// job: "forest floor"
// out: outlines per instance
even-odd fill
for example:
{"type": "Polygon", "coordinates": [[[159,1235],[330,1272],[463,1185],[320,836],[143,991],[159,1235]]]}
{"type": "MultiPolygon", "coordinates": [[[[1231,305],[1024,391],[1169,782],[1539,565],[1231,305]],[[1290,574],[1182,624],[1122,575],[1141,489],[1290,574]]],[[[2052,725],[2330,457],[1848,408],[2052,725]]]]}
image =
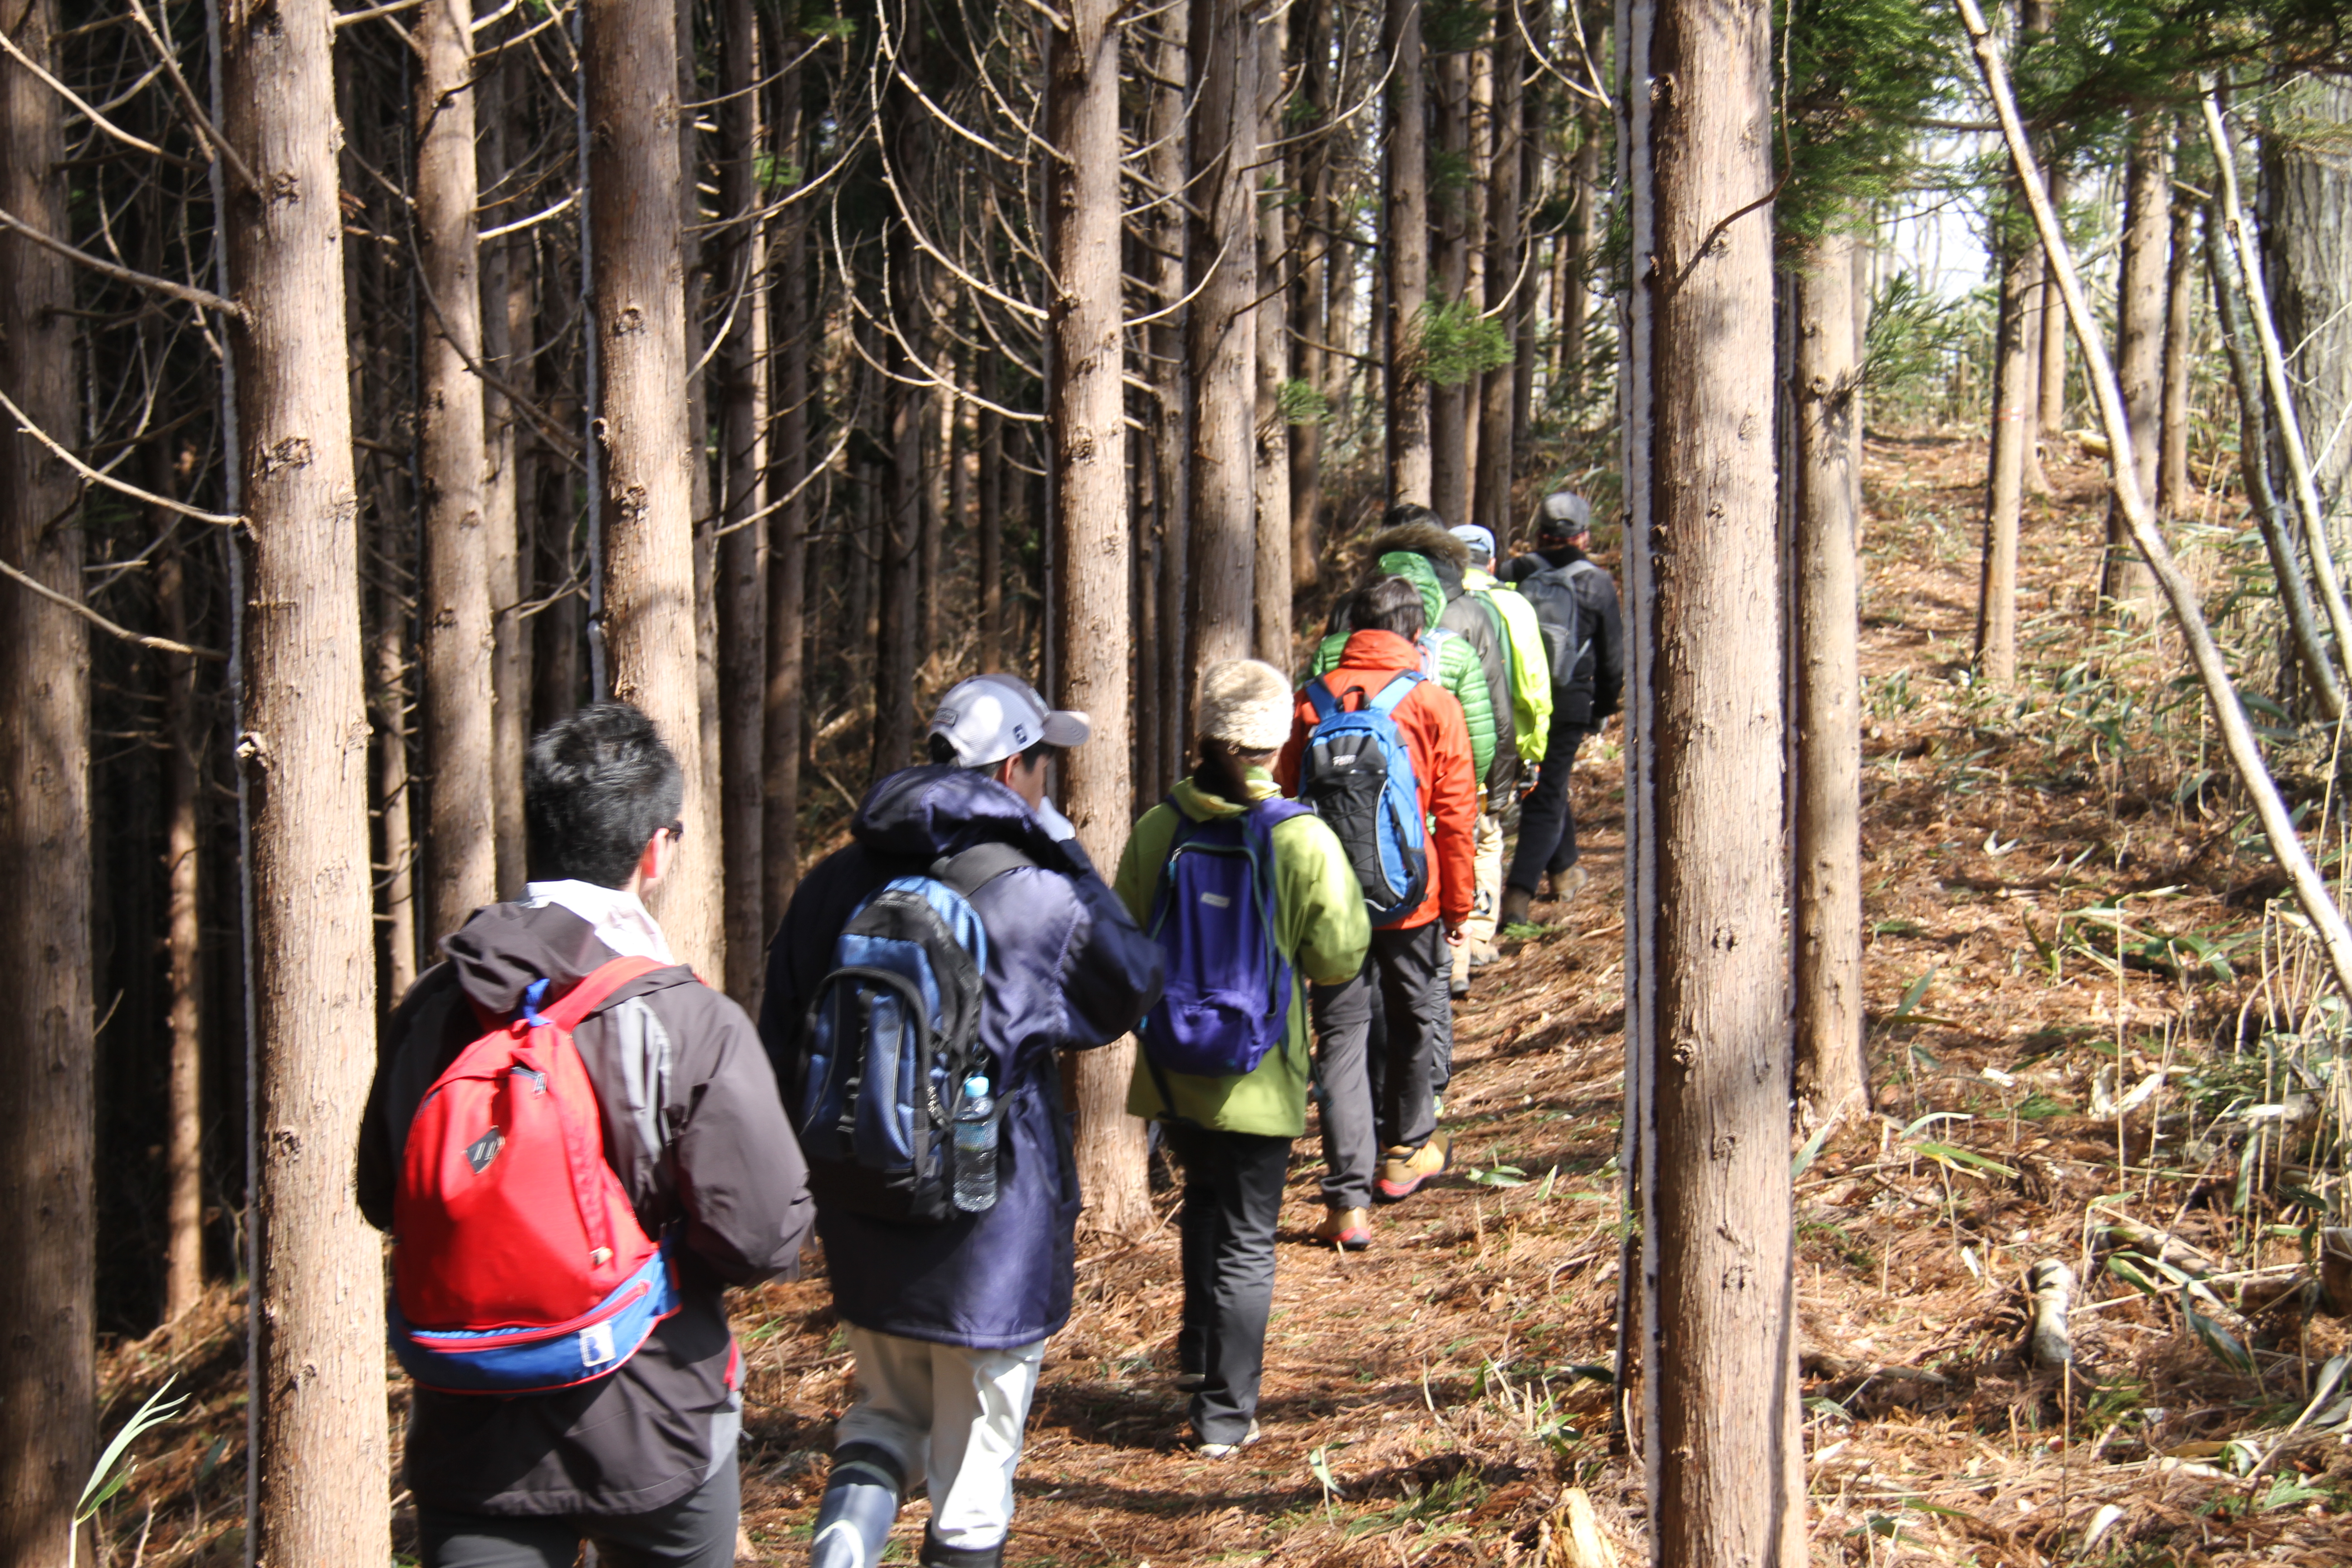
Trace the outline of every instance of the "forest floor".
{"type": "MultiPolygon", "coordinates": [[[[2343,1321],[2308,1311],[2307,1226],[2338,1195],[2337,1006],[2314,1004],[2313,966],[2292,918],[2264,908],[2276,887],[2164,637],[2097,630],[2095,590],[2104,476],[2086,459],[2054,463],[2058,496],[2032,505],[2021,567],[2023,679],[2003,696],[1968,684],[1982,444],[1872,438],[1864,605],[1866,984],[1876,1108],[1796,1152],[1811,1548],[1820,1564],[2339,1563],[2352,1559],[2352,1460],[2322,1368],[2352,1341],[2343,1321]],[[2024,1270],[2060,1258],[2082,1277],[2072,1373],[2026,1363],[2024,1270]]],[[[1576,803],[1592,885],[1481,977],[1460,1018],[1444,1121],[1455,1135],[1456,1170],[1406,1203],[1375,1213],[1375,1247],[1352,1257],[1308,1242],[1320,1160],[1312,1130],[1293,1158],[1263,1402],[1265,1441],[1223,1462],[1190,1452],[1171,1350],[1181,1295],[1171,1192],[1145,1235],[1082,1245],[1075,1316],[1047,1347],[1006,1563],[1027,1568],[1507,1564],[1586,1568],[1565,1521],[1579,1490],[1622,1563],[1640,1561],[1642,1485],[1612,1430],[1612,1363],[1621,1241],[1622,779],[1616,731],[1580,760],[1576,803]]],[[[110,1563],[235,1562],[243,1490],[242,1306],[225,1290],[186,1324],[108,1352],[109,1428],[172,1369],[196,1403],[141,1448],[142,1468],[105,1516],[110,1563]]],[[[804,1281],[744,1293],[735,1313],[749,1363],[744,1562],[799,1564],[824,1479],[830,1423],[850,1399],[848,1360],[819,1268],[804,1281]]],[[[2326,757],[2283,741],[2281,773],[2320,820],[2326,757]]],[[[905,1513],[892,1559],[911,1562],[927,1506],[905,1513]]],[[[2200,570],[2226,591],[2233,558],[2208,547],[2200,570]]]]}

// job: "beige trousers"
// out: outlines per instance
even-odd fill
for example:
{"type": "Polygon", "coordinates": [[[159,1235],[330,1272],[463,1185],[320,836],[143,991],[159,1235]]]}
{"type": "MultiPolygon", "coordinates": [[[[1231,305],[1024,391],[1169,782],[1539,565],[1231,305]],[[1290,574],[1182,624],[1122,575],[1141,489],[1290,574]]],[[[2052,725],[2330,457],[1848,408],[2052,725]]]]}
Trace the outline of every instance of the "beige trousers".
{"type": "Polygon", "coordinates": [[[1472,949],[1492,942],[1496,933],[1504,867],[1504,833],[1497,816],[1484,813],[1478,816],[1474,839],[1475,892],[1472,912],[1465,924],[1466,942],[1453,950],[1453,978],[1457,983],[1466,977],[1472,949]]]}

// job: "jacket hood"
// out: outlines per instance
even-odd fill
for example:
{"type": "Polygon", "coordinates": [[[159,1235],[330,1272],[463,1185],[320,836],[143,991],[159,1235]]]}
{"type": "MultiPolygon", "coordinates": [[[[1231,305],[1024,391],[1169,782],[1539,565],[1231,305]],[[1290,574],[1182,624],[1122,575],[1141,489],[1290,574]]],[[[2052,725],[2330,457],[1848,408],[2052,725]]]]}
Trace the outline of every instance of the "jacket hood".
{"type": "Polygon", "coordinates": [[[1349,632],[1335,668],[1357,670],[1389,671],[1422,668],[1421,652],[1413,643],[1394,633],[1376,628],[1349,632]]]}
{"type": "Polygon", "coordinates": [[[1467,543],[1434,521],[1422,521],[1388,527],[1370,538],[1370,548],[1379,556],[1397,552],[1409,552],[1452,564],[1457,571],[1468,564],[1470,552],[1467,543]]]}
{"type": "MultiPolygon", "coordinates": [[[[1450,596],[1435,563],[1417,552],[1399,551],[1381,554],[1377,561],[1378,568],[1382,574],[1402,577],[1412,583],[1421,594],[1424,609],[1424,629],[1434,628],[1444,613],[1450,596]]],[[[1455,582],[1458,592],[1459,576],[1457,569],[1455,582]]]]}
{"type": "MultiPolygon", "coordinates": [[[[1243,805],[1206,791],[1189,776],[1177,782],[1171,790],[1171,797],[1179,810],[1195,821],[1206,821],[1240,816],[1243,805]]],[[[1247,776],[1252,805],[1279,793],[1278,786],[1267,772],[1260,768],[1252,768],[1247,776]]]]}
{"type": "Polygon", "coordinates": [[[616,954],[596,936],[593,925],[570,910],[552,904],[533,908],[519,903],[499,903],[481,908],[460,930],[443,939],[441,946],[468,1002],[496,1018],[515,1014],[528,987],[541,977],[551,981],[551,994],[560,994],[616,954]]]}
{"type": "Polygon", "coordinates": [[[989,842],[1009,843],[1026,851],[1043,865],[1059,865],[1059,850],[1022,799],[1013,790],[981,773],[943,764],[925,764],[894,773],[875,784],[862,802],[852,825],[852,835],[863,847],[878,855],[929,861],[989,842]]]}

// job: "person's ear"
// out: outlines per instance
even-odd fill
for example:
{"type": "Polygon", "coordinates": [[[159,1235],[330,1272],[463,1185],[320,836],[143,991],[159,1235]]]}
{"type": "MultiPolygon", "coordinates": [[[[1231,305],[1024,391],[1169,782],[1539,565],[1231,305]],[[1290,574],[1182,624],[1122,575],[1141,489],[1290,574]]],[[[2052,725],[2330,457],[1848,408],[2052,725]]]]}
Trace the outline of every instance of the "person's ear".
{"type": "Polygon", "coordinates": [[[656,831],[645,847],[638,862],[637,872],[640,888],[649,888],[658,882],[666,872],[670,857],[667,829],[656,831]]]}

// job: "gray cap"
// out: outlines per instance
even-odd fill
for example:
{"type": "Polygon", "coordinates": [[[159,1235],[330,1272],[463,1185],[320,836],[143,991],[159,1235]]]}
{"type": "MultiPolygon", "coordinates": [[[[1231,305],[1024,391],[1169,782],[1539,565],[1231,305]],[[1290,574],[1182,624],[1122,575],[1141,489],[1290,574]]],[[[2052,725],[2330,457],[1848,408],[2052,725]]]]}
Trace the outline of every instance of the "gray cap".
{"type": "Polygon", "coordinates": [[[1541,504],[1538,521],[1539,536],[1567,539],[1590,531],[1591,524],[1591,510],[1589,502],[1581,496],[1571,491],[1559,491],[1549,495],[1541,504]]]}
{"type": "Polygon", "coordinates": [[[945,737],[955,751],[959,765],[968,768],[986,767],[1042,742],[1059,747],[1076,746],[1090,737],[1092,722],[1083,711],[1051,710],[1031,685],[1010,674],[990,673],[959,682],[944,696],[930,722],[929,734],[945,737]]]}

